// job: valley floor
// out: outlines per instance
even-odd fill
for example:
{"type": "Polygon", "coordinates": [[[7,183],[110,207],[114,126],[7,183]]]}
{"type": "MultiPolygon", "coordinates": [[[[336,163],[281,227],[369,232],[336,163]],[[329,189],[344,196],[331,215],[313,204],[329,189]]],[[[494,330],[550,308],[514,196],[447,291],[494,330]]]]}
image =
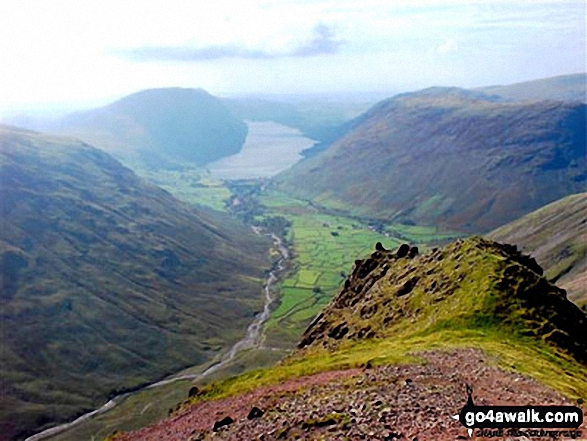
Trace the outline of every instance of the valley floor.
{"type": "MultiPolygon", "coordinates": [[[[188,439],[193,440],[223,439],[232,440],[274,439],[403,440],[468,439],[467,430],[451,417],[459,412],[466,402],[466,384],[472,385],[476,405],[571,405],[575,404],[552,389],[530,378],[498,367],[492,357],[477,349],[454,349],[449,351],[429,351],[417,354],[422,360],[422,364],[404,364],[326,372],[290,380],[272,387],[266,386],[238,396],[200,402],[163,421],[135,432],[120,434],[114,437],[115,441],[188,439]],[[214,423],[228,416],[235,422],[213,432],[214,423]],[[253,419],[246,418],[254,405],[265,412],[261,417],[253,419]]],[[[580,429],[587,434],[585,423],[580,429]]],[[[521,439],[506,436],[499,439],[521,439]]],[[[476,436],[475,439],[490,439],[476,436]]]]}

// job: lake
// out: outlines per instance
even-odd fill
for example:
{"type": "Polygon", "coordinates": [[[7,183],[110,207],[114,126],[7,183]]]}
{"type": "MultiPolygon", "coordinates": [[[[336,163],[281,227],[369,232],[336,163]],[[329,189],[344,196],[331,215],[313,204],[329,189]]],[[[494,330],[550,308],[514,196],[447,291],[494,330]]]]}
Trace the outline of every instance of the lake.
{"type": "Polygon", "coordinates": [[[312,146],[315,141],[303,136],[299,130],[272,122],[247,122],[248,128],[248,134],[242,149],[239,153],[208,164],[208,168],[212,176],[221,179],[249,179],[273,176],[290,167],[302,158],[299,152],[312,146]]]}

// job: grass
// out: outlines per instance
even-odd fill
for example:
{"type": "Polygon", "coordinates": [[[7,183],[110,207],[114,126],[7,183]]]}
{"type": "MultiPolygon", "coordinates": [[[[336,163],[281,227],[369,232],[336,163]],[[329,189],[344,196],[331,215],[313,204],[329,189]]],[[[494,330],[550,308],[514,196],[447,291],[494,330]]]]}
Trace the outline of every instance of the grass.
{"type": "Polygon", "coordinates": [[[168,191],[174,196],[179,199],[190,204],[202,205],[218,211],[227,212],[226,202],[230,197],[231,193],[229,189],[224,185],[222,181],[211,177],[209,173],[204,169],[191,166],[180,170],[154,169],[149,169],[142,166],[139,162],[130,164],[135,171],[142,177],[154,184],[168,191]]]}
{"type": "MultiPolygon", "coordinates": [[[[102,440],[117,431],[130,431],[138,429],[168,416],[171,411],[177,409],[178,404],[187,399],[189,390],[193,385],[192,380],[182,380],[174,383],[155,388],[141,390],[127,397],[111,410],[49,439],[53,441],[102,440]]],[[[276,362],[283,354],[275,351],[261,350],[249,350],[239,353],[229,365],[206,378],[206,382],[217,380],[241,373],[246,369],[269,365],[276,362]]],[[[210,364],[195,366],[181,373],[199,374],[210,364]]]]}
{"type": "Polygon", "coordinates": [[[260,202],[267,207],[267,216],[284,216],[292,223],[287,238],[293,245],[294,268],[288,277],[282,282],[279,307],[275,310],[267,326],[268,340],[281,340],[282,331],[277,339],[271,339],[274,328],[285,328],[291,330],[292,340],[289,344],[296,341],[309,322],[337,292],[344,279],[341,273],[346,274],[351,270],[355,258],[366,255],[373,251],[375,243],[379,241],[392,249],[400,245],[399,241],[369,230],[368,226],[344,217],[325,214],[305,203],[282,195],[269,193],[261,195],[260,202]]]}
{"type": "MultiPolygon", "coordinates": [[[[351,313],[348,309],[331,311],[329,322],[334,327],[340,320],[357,330],[367,323],[376,331],[376,338],[368,340],[340,340],[334,350],[314,345],[294,354],[272,368],[256,370],[210,385],[205,391],[203,399],[220,398],[252,390],[260,386],[278,384],[293,378],[325,371],[389,364],[423,363],[418,353],[431,350],[448,350],[456,348],[475,348],[483,350],[501,368],[531,377],[571,399],[587,398],[587,372],[584,366],[557,348],[547,344],[535,326],[542,313],[537,313],[534,303],[525,300],[518,290],[532,294],[533,284],[539,280],[538,276],[527,270],[514,277],[511,270],[521,267],[518,263],[505,259],[497,248],[479,238],[449,245],[443,252],[443,259],[427,259],[413,267],[409,259],[395,261],[393,275],[381,281],[368,297],[362,298],[351,313]],[[393,293],[411,277],[418,277],[420,281],[413,289],[409,297],[398,298],[393,293]],[[358,313],[362,305],[385,304],[385,298],[391,301],[364,322],[358,313]],[[402,313],[388,326],[383,319],[390,311],[401,307],[402,313]],[[518,283],[503,289],[505,280],[518,283]],[[431,286],[439,283],[441,287],[435,290],[431,286]],[[442,301],[437,301],[440,294],[442,301]]],[[[564,308],[554,312],[564,314],[564,308]]]]}
{"type": "Polygon", "coordinates": [[[325,371],[362,367],[368,362],[373,366],[388,364],[423,363],[422,359],[416,354],[423,351],[434,350],[448,350],[456,348],[480,348],[496,360],[497,365],[508,371],[516,371],[534,378],[544,384],[556,389],[569,398],[587,397],[587,377],[584,367],[570,358],[543,345],[533,339],[521,337],[515,338],[508,334],[498,332],[488,333],[483,330],[464,330],[446,329],[432,333],[417,333],[412,335],[386,339],[377,339],[358,342],[348,341],[334,352],[319,348],[306,351],[300,355],[294,356],[271,368],[255,370],[208,386],[202,399],[221,398],[253,390],[260,386],[278,384],[293,378],[325,371]]]}

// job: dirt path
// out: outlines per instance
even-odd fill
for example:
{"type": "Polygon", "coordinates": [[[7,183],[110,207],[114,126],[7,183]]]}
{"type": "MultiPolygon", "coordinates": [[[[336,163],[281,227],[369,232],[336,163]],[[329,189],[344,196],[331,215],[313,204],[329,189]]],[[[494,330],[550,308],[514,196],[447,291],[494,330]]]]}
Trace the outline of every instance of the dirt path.
{"type": "MultiPolygon", "coordinates": [[[[519,405],[574,404],[555,391],[544,386],[531,379],[497,368],[480,350],[464,349],[450,352],[428,352],[423,355],[426,361],[425,365],[406,365],[386,366],[370,369],[329,372],[292,380],[273,387],[264,387],[256,391],[235,397],[199,403],[177,415],[136,432],[122,435],[121,440],[196,440],[219,439],[236,440],[315,439],[338,440],[423,440],[469,439],[466,429],[451,417],[459,412],[466,401],[465,383],[473,384],[475,403],[479,405],[519,405]],[[214,423],[229,415],[236,422],[213,432],[214,423]],[[254,405],[266,412],[258,419],[248,420],[247,415],[254,405]]],[[[498,439],[534,439],[519,437],[513,438],[502,437],[498,439]]],[[[583,427],[583,437],[587,437],[587,429],[583,427]]]]}

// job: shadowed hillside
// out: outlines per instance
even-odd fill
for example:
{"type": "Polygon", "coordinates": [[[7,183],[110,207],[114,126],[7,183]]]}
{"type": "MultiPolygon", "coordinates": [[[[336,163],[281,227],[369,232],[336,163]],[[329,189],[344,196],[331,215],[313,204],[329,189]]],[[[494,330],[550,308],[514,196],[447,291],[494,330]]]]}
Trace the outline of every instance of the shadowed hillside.
{"type": "Polygon", "coordinates": [[[161,189],[145,183],[109,155],[82,142],[0,126],[0,188],[1,214],[0,245],[2,314],[2,386],[0,438],[5,439],[37,429],[102,405],[110,393],[154,381],[189,365],[205,362],[243,336],[247,325],[263,305],[261,286],[268,263],[268,241],[252,233],[250,229],[220,214],[189,208],[161,189]]]}
{"type": "Polygon", "coordinates": [[[69,115],[58,124],[57,130],[61,133],[78,137],[92,144],[123,157],[130,155],[133,159],[140,158],[147,166],[158,167],[165,165],[165,161],[188,161],[200,164],[204,164],[239,152],[245,140],[247,132],[246,124],[231,113],[219,99],[200,89],[165,88],[144,90],[125,97],[105,107],[69,115]]]}
{"type": "Polygon", "coordinates": [[[488,234],[488,237],[498,241],[516,244],[526,252],[534,256],[538,262],[545,270],[546,277],[567,291],[569,299],[580,305],[587,304],[587,192],[570,196],[550,204],[488,234]]]}
{"type": "Polygon", "coordinates": [[[276,178],[276,186],[300,197],[305,197],[323,205],[355,214],[408,223],[439,226],[466,232],[488,231],[566,195],[583,191],[587,177],[585,158],[586,134],[586,105],[577,103],[547,102],[502,103],[482,93],[453,88],[433,88],[414,93],[399,95],[376,105],[356,121],[353,129],[319,155],[299,163],[276,178]]]}

